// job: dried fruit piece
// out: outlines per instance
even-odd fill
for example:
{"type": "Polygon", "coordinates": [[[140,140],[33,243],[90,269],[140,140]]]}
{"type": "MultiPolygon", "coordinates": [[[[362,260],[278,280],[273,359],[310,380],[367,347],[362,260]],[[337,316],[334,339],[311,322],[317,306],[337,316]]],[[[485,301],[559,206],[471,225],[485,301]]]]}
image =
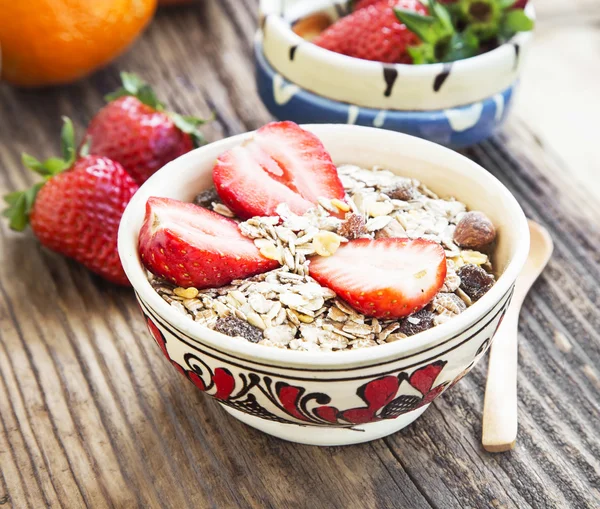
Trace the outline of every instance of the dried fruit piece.
{"type": "Polygon", "coordinates": [[[397,333],[401,333],[407,336],[411,336],[429,329],[435,325],[433,320],[434,316],[428,309],[423,309],[401,320],[399,328],[397,329],[397,333]]]}
{"type": "Polygon", "coordinates": [[[470,297],[472,301],[477,301],[492,287],[495,281],[494,277],[483,269],[473,264],[469,264],[461,267],[457,272],[458,275],[461,279],[461,284],[460,288],[470,297]]]}
{"type": "Polygon", "coordinates": [[[416,190],[412,184],[408,181],[399,182],[395,187],[388,190],[385,190],[385,194],[391,198],[404,201],[408,201],[415,198],[416,190]]]}
{"type": "Polygon", "coordinates": [[[367,232],[365,218],[360,214],[353,213],[347,215],[345,220],[340,226],[338,230],[338,234],[350,240],[356,239],[363,235],[367,232]]]}
{"type": "Polygon", "coordinates": [[[220,199],[215,188],[211,186],[211,188],[201,192],[194,198],[193,203],[197,205],[201,206],[205,208],[211,208],[212,203],[215,202],[219,203],[220,199]]]}
{"type": "Polygon", "coordinates": [[[245,321],[235,317],[231,316],[217,319],[214,330],[223,334],[233,337],[239,336],[253,343],[257,343],[263,339],[263,335],[261,330],[245,321]]]}
{"type": "Polygon", "coordinates": [[[457,225],[454,234],[454,240],[459,246],[477,250],[484,248],[494,241],[496,237],[496,231],[494,226],[490,219],[482,212],[478,211],[470,211],[464,215],[457,225]]]}

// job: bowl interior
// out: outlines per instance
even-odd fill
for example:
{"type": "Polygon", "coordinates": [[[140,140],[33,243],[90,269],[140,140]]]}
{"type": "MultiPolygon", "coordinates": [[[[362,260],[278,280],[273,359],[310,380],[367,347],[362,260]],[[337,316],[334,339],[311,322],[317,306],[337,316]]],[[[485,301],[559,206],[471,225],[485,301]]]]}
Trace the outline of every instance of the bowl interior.
{"type": "Polygon", "coordinates": [[[119,250],[125,271],[138,294],[157,312],[180,329],[201,341],[206,341],[225,350],[271,361],[297,364],[342,365],[348,363],[363,363],[375,359],[384,359],[420,350],[461,330],[488,312],[511,287],[522,267],[528,252],[529,242],[527,222],[519,205],[507,189],[494,177],[478,165],[457,153],[433,143],[403,134],[373,128],[342,125],[310,125],[305,127],[319,136],[337,164],[351,163],[368,168],[379,165],[401,175],[417,178],[441,196],[453,196],[467,204],[470,209],[484,211],[498,228],[498,242],[494,257],[495,266],[499,276],[497,283],[481,300],[461,314],[446,323],[401,341],[356,351],[328,353],[294,352],[237,341],[223,342],[222,336],[180,315],[158,296],[148,282],[137,252],[138,233],[144,218],[146,199],[151,196],[169,197],[190,202],[197,193],[212,185],[212,167],[219,154],[240,142],[251,133],[223,140],[190,152],[167,165],[148,180],[135,195],[125,211],[119,232],[119,250]]]}

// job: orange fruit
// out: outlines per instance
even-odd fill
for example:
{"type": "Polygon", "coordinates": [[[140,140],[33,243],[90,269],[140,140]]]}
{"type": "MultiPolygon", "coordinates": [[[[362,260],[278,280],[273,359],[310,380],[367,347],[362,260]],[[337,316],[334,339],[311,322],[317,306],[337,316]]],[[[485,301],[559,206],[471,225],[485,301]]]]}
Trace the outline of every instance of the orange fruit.
{"type": "Polygon", "coordinates": [[[156,0],[0,0],[0,30],[1,78],[15,85],[28,86],[40,86],[72,82],[105,65],[121,53],[134,41],[150,20],[156,8],[156,0]]]}

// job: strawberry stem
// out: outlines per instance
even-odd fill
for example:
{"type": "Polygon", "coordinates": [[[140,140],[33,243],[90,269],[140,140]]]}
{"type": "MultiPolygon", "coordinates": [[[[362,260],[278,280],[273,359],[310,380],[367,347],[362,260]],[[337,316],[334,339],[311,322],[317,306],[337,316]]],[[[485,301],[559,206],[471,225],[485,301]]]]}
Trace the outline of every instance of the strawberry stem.
{"type": "Polygon", "coordinates": [[[155,93],[150,85],[137,75],[133,73],[121,72],[120,74],[122,86],[114,92],[105,96],[105,101],[110,102],[124,96],[134,96],[144,104],[158,111],[163,112],[169,116],[178,129],[191,136],[195,148],[206,142],[198,127],[214,119],[214,114],[208,119],[203,119],[198,117],[182,115],[177,113],[166,110],[165,104],[158,99],[155,93]]]}
{"type": "Polygon", "coordinates": [[[75,139],[72,121],[67,117],[63,117],[63,127],[61,131],[61,146],[62,158],[54,157],[49,158],[42,162],[30,155],[22,153],[22,161],[23,165],[42,176],[43,180],[35,184],[30,188],[24,191],[16,191],[3,196],[7,206],[1,214],[8,218],[10,228],[17,231],[23,231],[29,223],[29,216],[35,201],[37,194],[46,182],[54,176],[72,167],[75,160],[75,139]]]}

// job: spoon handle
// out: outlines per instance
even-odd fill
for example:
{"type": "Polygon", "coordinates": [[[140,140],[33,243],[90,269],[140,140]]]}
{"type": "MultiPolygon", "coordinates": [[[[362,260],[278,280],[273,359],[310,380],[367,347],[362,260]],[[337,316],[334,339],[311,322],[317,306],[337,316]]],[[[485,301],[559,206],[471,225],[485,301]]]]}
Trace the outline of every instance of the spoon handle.
{"type": "Polygon", "coordinates": [[[485,395],[483,418],[482,445],[488,452],[504,452],[512,449],[515,445],[517,433],[517,356],[518,320],[521,306],[513,300],[495,337],[490,350],[488,374],[485,395]]]}

